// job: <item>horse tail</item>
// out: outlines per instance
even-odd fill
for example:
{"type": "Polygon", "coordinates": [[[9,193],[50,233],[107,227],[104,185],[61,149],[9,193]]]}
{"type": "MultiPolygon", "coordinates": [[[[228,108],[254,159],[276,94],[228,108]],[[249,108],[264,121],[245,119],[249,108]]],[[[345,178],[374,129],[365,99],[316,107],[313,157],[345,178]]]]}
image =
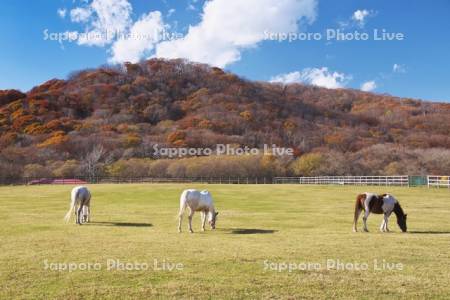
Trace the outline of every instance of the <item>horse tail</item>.
{"type": "Polygon", "coordinates": [[[78,197],[78,194],[79,190],[77,190],[75,194],[76,195],[71,194],[71,202],[69,210],[66,214],[64,218],[64,219],[67,224],[70,220],[72,213],[74,210],[76,205],[76,201],[78,197]]]}
{"type": "Polygon", "coordinates": [[[178,215],[179,216],[183,215],[184,212],[186,208],[187,202],[187,198],[189,191],[190,190],[184,190],[181,195],[180,198],[180,207],[178,215]]]}
{"type": "Polygon", "coordinates": [[[66,214],[64,218],[65,222],[67,223],[69,222],[73,211],[75,207],[75,201],[72,201],[70,207],[69,211],[66,214]]]}
{"type": "Polygon", "coordinates": [[[361,212],[364,208],[362,204],[361,200],[365,195],[363,194],[361,194],[357,196],[355,204],[354,215],[354,217],[353,228],[355,232],[357,229],[357,223],[359,216],[361,212]]]}

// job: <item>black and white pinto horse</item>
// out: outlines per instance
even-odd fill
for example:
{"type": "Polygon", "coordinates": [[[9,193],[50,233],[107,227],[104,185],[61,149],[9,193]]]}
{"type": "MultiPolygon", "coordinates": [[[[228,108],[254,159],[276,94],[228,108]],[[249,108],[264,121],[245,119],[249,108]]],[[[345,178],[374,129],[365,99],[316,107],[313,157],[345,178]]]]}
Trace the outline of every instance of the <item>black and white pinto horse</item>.
{"type": "Polygon", "coordinates": [[[193,233],[192,224],[192,219],[195,212],[197,211],[201,212],[201,225],[202,231],[205,231],[206,216],[208,216],[208,220],[210,225],[212,229],[215,229],[216,221],[218,213],[215,210],[213,199],[211,193],[207,191],[200,191],[193,189],[188,189],[183,191],[180,197],[180,209],[178,215],[179,220],[178,225],[178,231],[181,232],[181,227],[183,215],[186,209],[188,209],[188,228],[191,233],[193,233]]]}
{"type": "Polygon", "coordinates": [[[69,222],[73,211],[75,212],[76,220],[76,224],[82,225],[82,223],[86,223],[90,221],[90,207],[91,193],[85,186],[79,186],[72,189],[71,194],[71,201],[70,208],[65,217],[65,222],[69,222]]]}
{"type": "Polygon", "coordinates": [[[407,227],[406,223],[407,219],[407,216],[404,212],[399,203],[393,196],[389,194],[377,195],[373,193],[365,193],[357,196],[355,207],[353,229],[355,233],[357,230],[357,222],[360,214],[364,210],[363,224],[364,222],[364,231],[368,232],[367,224],[367,220],[370,213],[380,214],[384,214],[384,218],[382,223],[380,227],[380,231],[385,232],[389,232],[388,224],[388,220],[392,212],[394,212],[397,218],[397,223],[400,228],[403,232],[407,232],[407,227]]]}

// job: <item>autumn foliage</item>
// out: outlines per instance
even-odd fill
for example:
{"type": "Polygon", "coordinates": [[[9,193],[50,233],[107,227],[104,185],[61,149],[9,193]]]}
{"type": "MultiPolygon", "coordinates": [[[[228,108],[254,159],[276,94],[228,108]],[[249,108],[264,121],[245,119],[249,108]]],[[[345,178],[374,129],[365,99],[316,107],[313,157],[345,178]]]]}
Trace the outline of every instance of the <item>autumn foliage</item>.
{"type": "MultiPolygon", "coordinates": [[[[450,104],[429,102],[343,89],[333,90],[298,84],[286,85],[247,81],[215,67],[178,60],[153,59],[136,64],[127,64],[123,67],[105,67],[72,73],[67,80],[52,79],[26,93],[14,90],[0,91],[0,165],[27,174],[45,173],[49,169],[59,174],[77,173],[83,175],[83,163],[97,145],[101,145],[106,153],[97,161],[104,167],[103,172],[119,173],[131,166],[135,169],[140,162],[146,165],[138,173],[154,174],[148,160],[152,160],[155,170],[166,170],[157,174],[175,175],[208,172],[196,164],[202,162],[215,165],[215,171],[222,170],[222,161],[216,158],[188,159],[177,161],[156,160],[151,151],[154,144],[170,147],[213,147],[218,143],[261,148],[266,144],[295,148],[296,156],[289,158],[258,158],[258,171],[241,171],[246,174],[286,175],[396,174],[450,173],[450,104]]],[[[234,173],[239,173],[245,158],[226,161],[236,167],[234,173]]],[[[223,166],[223,174],[233,174],[230,170],[223,166]]]]}

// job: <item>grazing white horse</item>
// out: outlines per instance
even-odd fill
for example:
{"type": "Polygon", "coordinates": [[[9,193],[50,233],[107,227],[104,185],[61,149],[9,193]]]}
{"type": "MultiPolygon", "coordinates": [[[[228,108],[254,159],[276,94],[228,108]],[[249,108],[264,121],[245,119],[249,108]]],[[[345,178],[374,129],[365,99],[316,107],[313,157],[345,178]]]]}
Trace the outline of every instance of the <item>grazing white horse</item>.
{"type": "Polygon", "coordinates": [[[71,199],[70,208],[65,217],[65,221],[69,223],[71,216],[73,210],[75,212],[76,220],[76,224],[80,224],[85,223],[90,221],[90,206],[91,194],[87,188],[83,186],[78,186],[73,188],[71,192],[71,199]]]}
{"type": "Polygon", "coordinates": [[[215,229],[216,219],[218,214],[215,210],[212,196],[210,192],[206,191],[198,191],[194,189],[183,190],[180,199],[179,222],[178,227],[178,231],[181,232],[181,228],[182,220],[184,212],[188,207],[189,211],[188,218],[189,221],[188,228],[191,233],[193,233],[192,226],[192,220],[193,216],[196,211],[200,211],[201,213],[202,231],[206,231],[205,230],[206,215],[208,215],[208,220],[210,225],[212,229],[215,229]]]}
{"type": "Polygon", "coordinates": [[[377,195],[373,193],[365,193],[357,196],[355,207],[353,230],[355,233],[357,230],[357,223],[360,213],[364,210],[363,224],[364,222],[364,231],[368,232],[367,224],[367,220],[370,213],[380,214],[384,214],[384,218],[380,227],[380,231],[385,232],[389,232],[388,224],[388,220],[392,212],[394,212],[397,218],[397,222],[402,231],[405,232],[407,231],[407,224],[406,226],[407,215],[403,211],[399,203],[393,196],[389,194],[377,195]]]}

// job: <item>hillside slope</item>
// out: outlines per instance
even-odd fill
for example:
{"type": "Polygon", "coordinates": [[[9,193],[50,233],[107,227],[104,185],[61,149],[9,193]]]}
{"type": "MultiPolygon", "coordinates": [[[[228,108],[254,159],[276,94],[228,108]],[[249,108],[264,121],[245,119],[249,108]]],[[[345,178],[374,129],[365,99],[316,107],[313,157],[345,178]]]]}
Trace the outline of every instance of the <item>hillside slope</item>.
{"type": "Polygon", "coordinates": [[[217,143],[256,147],[268,144],[295,148],[297,156],[312,152],[342,158],[343,162],[360,160],[358,167],[349,168],[345,173],[355,173],[362,168],[365,173],[387,173],[382,167],[395,162],[400,163],[392,172],[426,172],[450,172],[450,164],[427,165],[427,161],[419,161],[419,157],[446,157],[450,148],[450,104],[426,102],[343,89],[333,90],[297,84],[287,86],[245,80],[217,68],[175,60],[168,61],[152,59],[138,64],[127,64],[122,68],[107,67],[74,73],[66,80],[53,79],[25,93],[12,90],[0,91],[0,163],[14,165],[20,169],[29,164],[48,165],[56,161],[76,160],[81,163],[92,150],[102,144],[102,151],[109,154],[107,164],[122,159],[150,157],[153,144],[175,147],[214,147],[217,143]],[[372,155],[383,161],[371,166],[372,155]]]}

